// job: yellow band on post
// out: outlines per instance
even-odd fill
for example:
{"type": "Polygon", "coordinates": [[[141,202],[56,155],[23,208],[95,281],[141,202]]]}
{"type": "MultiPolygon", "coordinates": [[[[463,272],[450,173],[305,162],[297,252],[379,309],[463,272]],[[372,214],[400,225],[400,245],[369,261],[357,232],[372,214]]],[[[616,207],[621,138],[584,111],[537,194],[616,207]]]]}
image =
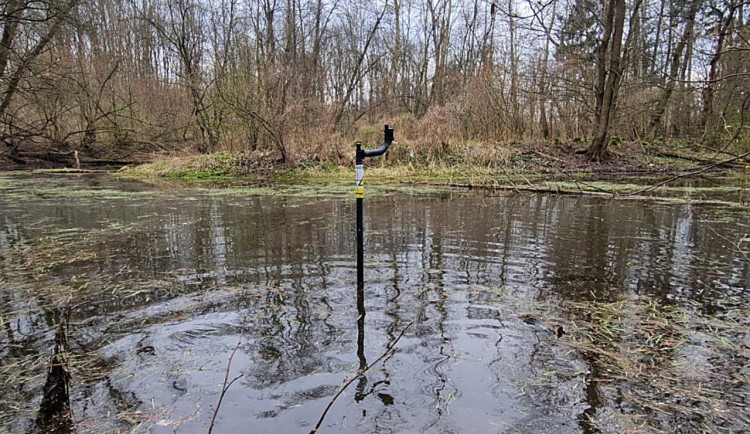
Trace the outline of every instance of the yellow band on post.
{"type": "Polygon", "coordinates": [[[360,187],[358,187],[356,191],[356,198],[363,198],[364,196],[364,188],[360,187]]]}

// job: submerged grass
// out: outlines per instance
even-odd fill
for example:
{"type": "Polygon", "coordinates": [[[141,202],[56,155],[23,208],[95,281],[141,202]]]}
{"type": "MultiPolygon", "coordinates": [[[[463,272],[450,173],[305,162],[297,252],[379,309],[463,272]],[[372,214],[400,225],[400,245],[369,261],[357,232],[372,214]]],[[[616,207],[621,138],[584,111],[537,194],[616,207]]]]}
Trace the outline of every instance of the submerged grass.
{"type": "MultiPolygon", "coordinates": [[[[124,283],[118,274],[103,274],[87,266],[100,261],[118,260],[118,252],[110,245],[113,238],[126,238],[145,230],[137,223],[130,225],[115,224],[96,229],[73,228],[54,231],[45,230],[45,235],[34,236],[17,243],[0,243],[0,328],[0,432],[22,432],[30,428],[23,424],[34,420],[45,380],[49,356],[54,343],[54,330],[62,319],[62,312],[72,308],[71,332],[68,337],[72,352],[63,354],[69,362],[70,370],[78,385],[99,381],[106,377],[111,365],[102,360],[96,349],[102,345],[115,333],[131,333],[133,329],[150,322],[163,321],[165,315],[178,315],[181,311],[155,313],[148,318],[119,315],[113,318],[103,314],[113,304],[126,312],[129,306],[138,306],[158,298],[171,298],[181,287],[165,280],[140,280],[131,275],[124,283]]],[[[76,387],[76,394],[86,393],[87,387],[76,387]]],[[[124,264],[122,273],[129,272],[124,264]]]]}
{"type": "Polygon", "coordinates": [[[609,408],[620,408],[619,412],[609,414],[602,408],[590,415],[594,424],[600,428],[614,427],[631,432],[687,430],[691,431],[736,430],[750,425],[750,323],[747,319],[750,312],[747,308],[728,310],[717,315],[707,315],[696,305],[669,306],[648,298],[632,295],[613,302],[597,302],[565,303],[564,308],[570,315],[569,338],[559,342],[581,354],[591,367],[591,381],[596,383],[609,408]]]}
{"type": "Polygon", "coordinates": [[[135,200],[155,195],[155,192],[144,189],[135,189],[131,191],[125,191],[116,187],[110,188],[106,185],[99,184],[99,180],[109,181],[106,175],[96,175],[98,180],[87,183],[83,181],[77,182],[71,182],[72,178],[67,177],[78,177],[82,174],[77,172],[65,173],[59,173],[53,176],[45,174],[38,175],[29,175],[29,172],[23,173],[0,173],[0,192],[3,200],[19,203],[31,199],[94,199],[98,200],[119,199],[130,199],[135,200]]]}
{"type": "Polygon", "coordinates": [[[14,260],[4,264],[11,274],[14,271],[22,275],[42,276],[50,271],[65,267],[69,268],[77,264],[98,258],[97,247],[105,244],[114,236],[126,236],[137,229],[137,224],[125,225],[114,223],[103,228],[95,229],[67,228],[33,239],[26,243],[18,244],[9,247],[9,256],[14,260]]]}

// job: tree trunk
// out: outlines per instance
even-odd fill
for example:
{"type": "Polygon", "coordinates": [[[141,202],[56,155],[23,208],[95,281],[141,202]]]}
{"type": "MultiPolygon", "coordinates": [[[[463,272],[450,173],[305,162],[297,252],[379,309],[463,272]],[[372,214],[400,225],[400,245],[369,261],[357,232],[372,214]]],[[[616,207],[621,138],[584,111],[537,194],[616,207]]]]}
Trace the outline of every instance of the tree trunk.
{"type": "Polygon", "coordinates": [[[508,23],[510,59],[510,97],[512,122],[511,127],[513,134],[520,136],[522,133],[522,121],[520,118],[519,101],[518,96],[519,91],[518,86],[517,38],[515,12],[513,9],[513,0],[508,0],[508,23]]]}
{"type": "Polygon", "coordinates": [[[684,31],[682,36],[672,53],[669,75],[665,86],[657,101],[657,106],[649,123],[648,130],[646,135],[647,141],[653,140],[657,129],[662,119],[675,88],[676,82],[680,72],[680,60],[683,59],[683,52],[690,41],[692,44],[695,18],[701,0],[693,0],[690,6],[684,31]]]}
{"type": "Polygon", "coordinates": [[[429,0],[427,5],[430,16],[431,32],[434,54],[434,73],[431,92],[431,101],[440,106],[445,103],[444,93],[445,87],[445,80],[449,40],[450,36],[451,20],[451,4],[450,0],[437,1],[429,0]]]}
{"type": "Polygon", "coordinates": [[[25,10],[23,6],[24,0],[11,0],[4,6],[2,22],[3,31],[0,40],[0,78],[4,76],[7,65],[11,54],[13,50],[13,43],[15,39],[20,21],[24,14],[25,10]]]}
{"type": "Polygon", "coordinates": [[[709,72],[707,78],[706,84],[702,91],[702,96],[703,102],[699,126],[701,128],[705,128],[712,110],[714,93],[714,88],[717,75],[718,64],[722,54],[727,34],[734,17],[734,13],[737,5],[732,1],[725,20],[722,20],[723,16],[720,16],[718,22],[718,38],[714,52],[711,58],[709,72]]]}
{"type": "Polygon", "coordinates": [[[667,2],[663,0],[661,0],[659,13],[657,21],[655,39],[651,56],[650,60],[649,75],[654,75],[657,69],[658,65],[658,49],[660,45],[664,18],[664,9],[667,2]]]}
{"type": "Polygon", "coordinates": [[[616,0],[608,0],[605,16],[604,26],[600,43],[597,49],[596,57],[597,61],[597,79],[595,87],[595,124],[598,124],[601,116],[602,106],[604,97],[607,74],[607,54],[613,29],[614,7],[616,0]]]}
{"type": "MultiPolygon", "coordinates": [[[[545,50],[543,56],[540,74],[539,91],[540,123],[540,127],[542,131],[542,135],[545,140],[549,139],[551,135],[547,111],[548,91],[549,60],[552,37],[547,27],[542,22],[542,25],[545,29],[546,40],[545,43],[545,50]]],[[[551,16],[553,20],[557,16],[556,9],[556,3],[553,3],[551,16]]],[[[552,20],[550,27],[555,23],[552,20]]]]}
{"type": "Polygon", "coordinates": [[[613,20],[605,24],[605,32],[607,27],[611,30],[612,42],[609,51],[609,69],[605,72],[606,80],[601,101],[601,107],[597,117],[597,123],[594,137],[587,151],[587,156],[594,161],[599,161],[605,157],[608,141],[610,121],[614,112],[616,97],[623,68],[621,62],[621,52],[625,18],[625,0],[610,0],[608,7],[607,16],[612,16],[613,20]]]}
{"type": "Polygon", "coordinates": [[[67,18],[69,13],[77,4],[79,0],[71,0],[67,2],[51,7],[45,21],[50,21],[48,29],[40,35],[35,44],[31,45],[27,51],[18,53],[19,58],[16,65],[10,62],[11,54],[14,49],[12,44],[18,30],[18,23],[25,13],[24,2],[11,2],[6,5],[5,12],[12,16],[5,17],[3,34],[0,40],[0,63],[2,67],[0,74],[2,84],[0,91],[0,131],[6,146],[0,148],[0,154],[11,155],[17,147],[13,143],[12,137],[5,136],[9,126],[15,123],[15,119],[6,119],[7,112],[24,78],[32,67],[33,62],[47,50],[47,46],[57,34],[67,18]],[[10,69],[5,73],[10,64],[10,69]],[[10,7],[16,8],[11,11],[10,7]]]}
{"type": "Polygon", "coordinates": [[[401,48],[402,44],[401,35],[401,5],[400,0],[394,0],[394,44],[389,73],[389,87],[386,91],[390,97],[388,103],[390,115],[394,115],[398,113],[400,107],[399,102],[398,88],[399,66],[401,63],[401,48]]]}

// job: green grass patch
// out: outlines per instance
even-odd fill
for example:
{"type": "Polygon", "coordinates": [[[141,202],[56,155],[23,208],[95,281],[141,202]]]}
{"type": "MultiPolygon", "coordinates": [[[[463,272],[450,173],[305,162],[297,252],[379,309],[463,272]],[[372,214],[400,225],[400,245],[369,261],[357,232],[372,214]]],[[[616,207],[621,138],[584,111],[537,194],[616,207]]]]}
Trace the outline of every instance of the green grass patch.
{"type": "Polygon", "coordinates": [[[173,172],[168,175],[168,179],[179,180],[183,180],[193,182],[231,182],[236,176],[227,170],[204,168],[206,169],[201,169],[189,171],[181,171],[173,172]]]}
{"type": "Polygon", "coordinates": [[[248,172],[247,167],[249,158],[243,155],[223,153],[219,154],[197,155],[163,158],[159,159],[151,163],[133,167],[127,167],[120,171],[120,176],[144,179],[156,179],[161,178],[176,181],[182,181],[190,183],[215,182],[231,182],[241,175],[248,172]]]}

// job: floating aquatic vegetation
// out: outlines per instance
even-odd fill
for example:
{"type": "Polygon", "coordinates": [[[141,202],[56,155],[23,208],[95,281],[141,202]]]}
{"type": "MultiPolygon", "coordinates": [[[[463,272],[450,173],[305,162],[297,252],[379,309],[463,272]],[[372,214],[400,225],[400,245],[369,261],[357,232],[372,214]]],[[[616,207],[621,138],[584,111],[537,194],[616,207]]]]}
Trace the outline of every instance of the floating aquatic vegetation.
{"type": "Polygon", "coordinates": [[[29,173],[20,173],[4,174],[0,173],[0,192],[2,192],[2,199],[12,203],[17,203],[32,199],[60,199],[135,200],[153,196],[158,193],[147,188],[147,184],[137,183],[132,183],[132,188],[124,189],[122,184],[116,186],[113,184],[114,178],[104,174],[63,174],[51,175],[47,174],[33,175],[29,173]]]}
{"type": "Polygon", "coordinates": [[[619,412],[596,410],[589,413],[592,425],[603,429],[615,427],[619,430],[658,430],[670,431],[676,427],[690,431],[712,430],[718,427],[731,431],[750,425],[747,409],[750,404],[750,327],[747,309],[728,310],[716,316],[703,313],[698,305],[669,306],[645,297],[632,296],[611,302],[597,302],[565,303],[564,307],[571,315],[571,337],[558,342],[581,353],[591,366],[591,382],[596,384],[601,395],[610,401],[601,407],[619,408],[619,412]]]}

